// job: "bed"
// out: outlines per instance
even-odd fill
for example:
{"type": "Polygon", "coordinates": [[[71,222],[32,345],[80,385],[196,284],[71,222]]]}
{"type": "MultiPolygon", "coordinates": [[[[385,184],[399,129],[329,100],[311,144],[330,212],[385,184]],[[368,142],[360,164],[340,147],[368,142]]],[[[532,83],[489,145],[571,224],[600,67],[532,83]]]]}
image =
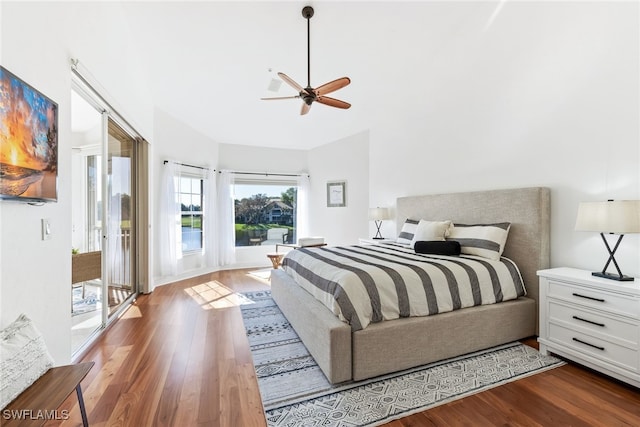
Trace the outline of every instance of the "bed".
{"type": "MultiPolygon", "coordinates": [[[[406,218],[436,220],[448,219],[458,224],[492,224],[508,222],[510,227],[503,255],[517,265],[527,295],[494,304],[480,305],[424,316],[413,316],[381,321],[377,319],[362,327],[356,327],[342,320],[329,308],[301,286],[292,276],[282,269],[273,270],[271,277],[272,296],[330,382],[335,383],[369,378],[464,354],[531,336],[537,335],[538,291],[536,271],[549,267],[550,192],[546,187],[527,188],[404,197],[397,199],[396,210],[398,230],[402,229],[406,218]]],[[[333,250],[328,247],[307,250],[329,253],[333,250]]],[[[339,250],[368,251],[356,246],[339,250]]]]}

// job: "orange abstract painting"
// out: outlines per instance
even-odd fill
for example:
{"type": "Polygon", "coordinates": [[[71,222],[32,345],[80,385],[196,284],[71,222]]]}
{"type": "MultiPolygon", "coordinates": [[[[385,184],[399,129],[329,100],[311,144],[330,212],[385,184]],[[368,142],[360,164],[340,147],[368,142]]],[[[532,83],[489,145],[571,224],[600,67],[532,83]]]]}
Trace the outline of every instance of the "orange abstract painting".
{"type": "Polygon", "coordinates": [[[19,198],[48,201],[57,199],[58,108],[57,104],[4,68],[0,66],[0,198],[19,198]]]}

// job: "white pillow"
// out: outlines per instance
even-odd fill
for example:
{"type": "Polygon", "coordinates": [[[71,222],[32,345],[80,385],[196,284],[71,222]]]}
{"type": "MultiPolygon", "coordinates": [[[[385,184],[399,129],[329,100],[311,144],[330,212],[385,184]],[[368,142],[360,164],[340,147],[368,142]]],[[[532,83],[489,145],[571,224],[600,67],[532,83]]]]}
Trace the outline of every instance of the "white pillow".
{"type": "Polygon", "coordinates": [[[53,366],[53,360],[48,351],[43,338],[27,316],[22,313],[18,319],[4,329],[0,330],[0,371],[2,375],[2,381],[0,381],[0,408],[4,408],[49,369],[53,366]]]}
{"type": "Polygon", "coordinates": [[[511,224],[507,222],[502,223],[466,225],[464,224],[454,224],[447,240],[454,240],[459,242],[461,246],[461,254],[475,255],[495,260],[499,260],[504,250],[511,224]]]}
{"type": "Polygon", "coordinates": [[[434,221],[420,220],[411,243],[412,248],[417,241],[444,241],[449,234],[452,223],[450,220],[444,221],[434,221]]]}
{"type": "Polygon", "coordinates": [[[412,244],[413,238],[418,225],[420,221],[407,218],[397,239],[396,242],[402,244],[412,244]]]}

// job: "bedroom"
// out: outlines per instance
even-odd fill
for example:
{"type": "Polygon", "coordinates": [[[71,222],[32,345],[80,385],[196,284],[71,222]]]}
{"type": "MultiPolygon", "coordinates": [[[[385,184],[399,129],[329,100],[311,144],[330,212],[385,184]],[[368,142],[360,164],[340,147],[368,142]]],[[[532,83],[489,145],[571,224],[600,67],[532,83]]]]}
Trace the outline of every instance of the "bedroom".
{"type": "MultiPolygon", "coordinates": [[[[581,200],[640,199],[639,95],[639,12],[637,2],[412,2],[398,6],[383,2],[363,3],[314,2],[317,12],[312,29],[318,38],[313,40],[312,80],[322,82],[347,74],[354,83],[339,94],[354,105],[349,111],[333,111],[316,104],[308,117],[314,122],[300,122],[299,105],[258,104],[271,78],[267,67],[278,67],[304,81],[304,23],[298,12],[303,3],[294,2],[229,5],[198,3],[166,5],[148,4],[30,3],[0,2],[1,64],[59,102],[61,114],[60,202],[39,207],[1,203],[0,323],[5,326],[27,307],[32,309],[56,360],[69,360],[68,284],[70,280],[69,248],[71,232],[68,178],[71,156],[69,118],[70,81],[69,58],[78,57],[153,145],[153,180],[157,183],[159,164],[166,157],[200,165],[205,158],[218,168],[284,172],[308,171],[312,176],[311,229],[333,244],[354,243],[359,237],[372,235],[372,225],[365,220],[369,206],[392,206],[398,196],[544,185],[552,188],[551,266],[600,267],[606,254],[597,235],[574,232],[576,208],[581,200]],[[183,42],[179,35],[188,33],[181,25],[206,27],[204,8],[224,8],[210,17],[222,31],[233,31],[233,42],[215,32],[192,49],[147,59],[144,50],[151,37],[158,37],[168,49],[183,42]],[[225,103],[199,106],[199,123],[181,115],[186,106],[171,107],[169,94],[189,98],[174,81],[192,79],[204,90],[213,87],[210,98],[224,95],[225,103]],[[348,181],[348,207],[328,209],[325,205],[325,182],[338,179],[348,181]],[[39,224],[42,217],[51,218],[55,237],[46,243],[40,240],[39,224]],[[245,65],[239,60],[256,50],[277,55],[245,65]],[[288,145],[257,146],[264,137],[239,133],[250,128],[272,141],[288,141],[288,145]],[[169,30],[143,36],[145,29],[156,21],[169,30]],[[212,48],[214,57],[202,70],[203,52],[212,48]],[[32,269],[25,253],[40,261],[41,269],[32,269]],[[158,70],[171,67],[179,74],[168,76],[158,70]],[[201,123],[212,123],[217,116],[213,130],[201,123]],[[251,116],[244,108],[256,108],[251,116]]],[[[627,274],[640,275],[638,235],[626,236],[618,259],[627,274]]],[[[383,235],[397,234],[392,220],[384,224],[383,235]]]]}

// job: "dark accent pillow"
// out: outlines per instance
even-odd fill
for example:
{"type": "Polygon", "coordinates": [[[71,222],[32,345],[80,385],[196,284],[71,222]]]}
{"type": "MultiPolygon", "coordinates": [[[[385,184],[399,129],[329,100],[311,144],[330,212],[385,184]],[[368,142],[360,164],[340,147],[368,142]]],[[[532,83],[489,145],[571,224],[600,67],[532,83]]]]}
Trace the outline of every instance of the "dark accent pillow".
{"type": "Polygon", "coordinates": [[[459,242],[455,241],[417,241],[414,246],[415,253],[426,254],[456,256],[460,255],[461,251],[461,246],[459,242]]]}

